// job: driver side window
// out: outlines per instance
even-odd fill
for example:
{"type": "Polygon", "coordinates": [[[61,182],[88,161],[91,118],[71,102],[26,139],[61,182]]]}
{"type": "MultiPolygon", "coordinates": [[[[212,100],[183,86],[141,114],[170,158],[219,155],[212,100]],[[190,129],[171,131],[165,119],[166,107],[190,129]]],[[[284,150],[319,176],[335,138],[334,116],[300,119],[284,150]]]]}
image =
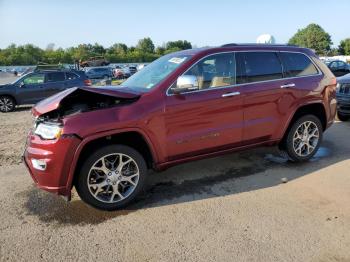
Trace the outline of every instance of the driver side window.
{"type": "Polygon", "coordinates": [[[234,85],[236,80],[235,73],[235,66],[234,53],[224,53],[222,54],[217,54],[209,56],[201,60],[185,73],[184,75],[192,75],[196,77],[199,85],[199,90],[212,88],[229,86],[234,85]]]}
{"type": "Polygon", "coordinates": [[[34,73],[23,79],[23,84],[28,85],[39,84],[43,84],[45,79],[45,74],[41,73],[34,73]]]}

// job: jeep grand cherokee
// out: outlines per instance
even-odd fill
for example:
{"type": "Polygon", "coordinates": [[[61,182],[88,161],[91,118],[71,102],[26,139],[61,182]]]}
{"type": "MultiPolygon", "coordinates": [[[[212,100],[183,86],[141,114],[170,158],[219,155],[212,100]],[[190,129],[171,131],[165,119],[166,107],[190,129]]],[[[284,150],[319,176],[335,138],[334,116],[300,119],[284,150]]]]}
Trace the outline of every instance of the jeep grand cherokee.
{"type": "Polygon", "coordinates": [[[28,136],[25,154],[25,162],[35,183],[42,189],[70,198],[72,186],[75,187],[82,200],[99,209],[114,210],[126,206],[141,192],[147,177],[148,169],[162,170],[176,164],[263,145],[277,145],[286,152],[292,161],[307,161],[316,153],[320,145],[324,131],[333,123],[336,112],[336,78],[310,49],[281,45],[245,45],[230,44],[219,47],[185,50],[161,57],[125,81],[122,86],[99,88],[71,88],[41,102],[32,109],[36,118],[35,127],[28,136]]]}

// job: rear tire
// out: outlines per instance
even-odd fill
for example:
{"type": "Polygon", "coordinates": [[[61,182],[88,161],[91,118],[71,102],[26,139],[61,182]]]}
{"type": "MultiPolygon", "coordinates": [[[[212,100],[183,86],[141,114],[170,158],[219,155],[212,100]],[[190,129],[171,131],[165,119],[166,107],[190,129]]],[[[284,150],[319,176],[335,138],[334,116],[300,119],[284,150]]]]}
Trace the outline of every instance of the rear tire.
{"type": "Polygon", "coordinates": [[[111,145],[100,148],[87,158],[83,164],[75,184],[76,189],[81,199],[88,204],[98,209],[110,211],[119,209],[124,207],[134,200],[137,195],[143,190],[147,175],[147,168],[145,160],[139,152],[130,147],[122,145],[111,145]]]}
{"type": "Polygon", "coordinates": [[[315,155],[319,148],[320,144],[322,140],[323,133],[323,129],[320,119],[313,115],[305,115],[295,121],[292,126],[289,130],[287,136],[282,145],[287,154],[292,161],[297,162],[302,162],[307,161],[315,155]]]}
{"type": "Polygon", "coordinates": [[[342,114],[338,112],[337,113],[338,119],[341,121],[348,121],[350,117],[350,116],[347,116],[342,114]]]}
{"type": "Polygon", "coordinates": [[[8,96],[0,96],[0,112],[4,113],[11,112],[15,109],[16,103],[14,99],[12,97],[8,96]]]}

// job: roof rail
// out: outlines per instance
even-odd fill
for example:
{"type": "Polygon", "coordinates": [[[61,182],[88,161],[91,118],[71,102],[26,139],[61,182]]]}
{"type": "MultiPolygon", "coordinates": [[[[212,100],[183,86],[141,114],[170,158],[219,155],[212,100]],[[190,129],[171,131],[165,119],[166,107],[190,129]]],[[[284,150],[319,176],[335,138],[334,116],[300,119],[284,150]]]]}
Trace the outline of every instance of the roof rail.
{"type": "Polygon", "coordinates": [[[264,47],[269,46],[280,46],[295,47],[299,47],[298,45],[284,44],[269,44],[265,43],[267,44],[261,43],[228,43],[230,44],[225,44],[220,47],[224,47],[241,46],[266,46],[264,47]]]}
{"type": "Polygon", "coordinates": [[[63,66],[65,65],[59,64],[40,64],[35,67],[34,72],[45,71],[67,71],[68,69],[63,66]]]}

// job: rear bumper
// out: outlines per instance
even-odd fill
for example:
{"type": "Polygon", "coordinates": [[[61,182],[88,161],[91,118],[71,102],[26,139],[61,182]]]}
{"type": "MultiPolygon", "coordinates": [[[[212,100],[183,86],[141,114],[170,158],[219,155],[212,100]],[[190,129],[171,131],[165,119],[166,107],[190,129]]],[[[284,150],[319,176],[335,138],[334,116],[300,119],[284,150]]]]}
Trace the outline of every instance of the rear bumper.
{"type": "Polygon", "coordinates": [[[60,195],[65,196],[69,198],[71,193],[71,188],[68,182],[69,172],[75,151],[81,141],[78,137],[73,136],[65,137],[64,136],[56,140],[43,140],[37,136],[29,133],[23,157],[24,158],[24,162],[31,176],[37,187],[46,191],[60,195]],[[46,166],[45,170],[39,170],[33,166],[32,159],[37,160],[42,160],[46,162],[46,166]]]}

